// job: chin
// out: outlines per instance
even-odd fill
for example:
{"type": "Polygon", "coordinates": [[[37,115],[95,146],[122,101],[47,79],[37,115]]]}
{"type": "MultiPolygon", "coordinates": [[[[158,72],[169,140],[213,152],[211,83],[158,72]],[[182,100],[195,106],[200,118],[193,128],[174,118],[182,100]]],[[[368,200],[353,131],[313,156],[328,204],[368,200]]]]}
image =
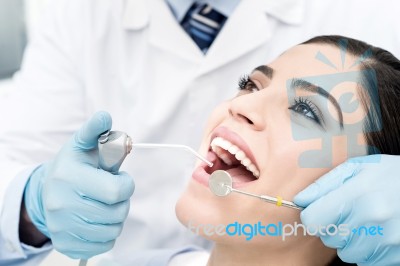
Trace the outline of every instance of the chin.
{"type": "Polygon", "coordinates": [[[186,227],[187,227],[189,221],[190,221],[192,214],[189,209],[191,208],[187,205],[191,203],[187,201],[191,199],[187,199],[186,190],[179,198],[175,206],[175,209],[176,215],[180,223],[186,227]]]}
{"type": "MultiPolygon", "coordinates": [[[[245,218],[240,215],[230,212],[235,208],[231,208],[231,203],[224,204],[220,204],[218,199],[211,202],[198,197],[193,196],[193,192],[191,190],[191,185],[200,186],[192,181],[188,188],[181,196],[177,202],[175,210],[178,219],[187,229],[187,230],[208,240],[218,243],[231,245],[262,246],[270,246],[280,245],[281,240],[276,237],[271,236],[255,237],[249,241],[243,236],[230,236],[225,233],[224,235],[212,234],[206,234],[203,227],[211,225],[215,227],[219,225],[227,226],[229,224],[236,222],[243,224],[255,222],[249,217],[245,218]]],[[[263,221],[266,222],[275,222],[273,221],[263,221]]],[[[239,203],[235,201],[234,204],[239,203]]],[[[281,243],[286,245],[288,243],[281,243]]]]}
{"type": "Polygon", "coordinates": [[[181,195],[178,200],[175,207],[176,214],[179,221],[186,227],[187,227],[190,221],[203,224],[213,224],[222,223],[223,220],[221,216],[223,212],[220,208],[224,206],[216,200],[217,200],[213,194],[206,188],[204,186],[200,185],[194,180],[190,180],[186,189],[181,195]]]}

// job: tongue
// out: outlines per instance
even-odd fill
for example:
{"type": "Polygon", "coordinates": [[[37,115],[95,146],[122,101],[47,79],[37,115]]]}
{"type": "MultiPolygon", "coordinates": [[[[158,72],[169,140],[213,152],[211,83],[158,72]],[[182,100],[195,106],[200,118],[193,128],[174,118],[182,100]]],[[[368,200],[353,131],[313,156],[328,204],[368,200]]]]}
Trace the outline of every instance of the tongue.
{"type": "Polygon", "coordinates": [[[256,179],[253,174],[249,171],[242,165],[226,170],[230,175],[231,175],[233,183],[237,183],[235,184],[250,182],[256,180],[256,179]]]}

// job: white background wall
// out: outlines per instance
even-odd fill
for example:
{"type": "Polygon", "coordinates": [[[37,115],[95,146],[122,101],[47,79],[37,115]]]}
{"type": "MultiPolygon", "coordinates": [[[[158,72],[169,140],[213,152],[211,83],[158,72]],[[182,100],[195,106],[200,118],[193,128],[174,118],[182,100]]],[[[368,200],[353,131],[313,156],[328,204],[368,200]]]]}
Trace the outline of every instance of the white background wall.
{"type": "MultiPolygon", "coordinates": [[[[29,39],[40,18],[40,14],[41,14],[46,5],[46,3],[50,0],[25,0],[25,6],[26,24],[28,37],[28,41],[29,39]]],[[[3,79],[1,80],[0,81],[0,94],[2,94],[12,89],[12,84],[11,79],[3,79]]]]}

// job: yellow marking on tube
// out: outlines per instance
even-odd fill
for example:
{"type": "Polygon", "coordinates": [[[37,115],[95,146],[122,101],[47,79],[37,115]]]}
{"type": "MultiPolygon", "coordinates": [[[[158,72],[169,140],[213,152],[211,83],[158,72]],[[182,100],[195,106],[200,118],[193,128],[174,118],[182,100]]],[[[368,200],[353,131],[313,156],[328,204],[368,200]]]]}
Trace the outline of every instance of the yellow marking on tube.
{"type": "Polygon", "coordinates": [[[278,206],[282,206],[282,200],[283,200],[281,196],[278,196],[276,197],[277,199],[276,205],[278,206]]]}

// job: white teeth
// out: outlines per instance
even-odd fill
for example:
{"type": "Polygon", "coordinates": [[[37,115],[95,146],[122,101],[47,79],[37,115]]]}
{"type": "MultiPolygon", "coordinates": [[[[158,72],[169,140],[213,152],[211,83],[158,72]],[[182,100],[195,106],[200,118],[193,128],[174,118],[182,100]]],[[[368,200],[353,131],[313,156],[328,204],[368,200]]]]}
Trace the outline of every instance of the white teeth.
{"type": "Polygon", "coordinates": [[[212,142],[211,144],[211,148],[214,153],[215,151],[216,153],[217,147],[215,144],[214,146],[212,142]]]}
{"type": "Polygon", "coordinates": [[[244,152],[240,150],[241,151],[239,151],[235,154],[236,160],[237,158],[240,162],[241,161],[246,157],[244,152]]]}
{"type": "Polygon", "coordinates": [[[227,150],[232,154],[236,154],[239,150],[239,148],[237,146],[233,145],[227,150]]]}
{"type": "Polygon", "coordinates": [[[254,172],[257,170],[255,166],[254,165],[250,165],[248,168],[249,171],[254,172]]]}
{"type": "Polygon", "coordinates": [[[227,151],[236,157],[236,159],[240,161],[240,163],[246,167],[249,171],[253,173],[254,176],[258,178],[260,174],[259,170],[256,167],[251,161],[245,154],[244,152],[230,142],[220,137],[217,137],[212,140],[211,145],[211,149],[228,165],[232,165],[233,163],[229,156],[225,154],[219,149],[216,148],[219,147],[227,151]]]}
{"type": "Polygon", "coordinates": [[[220,147],[226,150],[228,150],[232,145],[229,141],[225,140],[222,139],[222,142],[220,143],[220,147]]]}
{"type": "Polygon", "coordinates": [[[211,147],[213,151],[214,152],[223,160],[225,164],[230,165],[234,164],[233,163],[233,162],[228,155],[222,152],[221,149],[222,147],[219,146],[215,144],[215,139],[214,139],[211,144],[211,147]],[[216,148],[219,147],[220,147],[220,149],[216,148]]]}
{"type": "Polygon", "coordinates": [[[216,145],[217,142],[220,142],[221,138],[217,137],[218,138],[214,138],[211,143],[212,150],[213,149],[214,149],[216,145]]]}
{"type": "Polygon", "coordinates": [[[249,167],[251,163],[250,159],[246,158],[245,158],[241,160],[241,162],[245,167],[249,167]]]}

